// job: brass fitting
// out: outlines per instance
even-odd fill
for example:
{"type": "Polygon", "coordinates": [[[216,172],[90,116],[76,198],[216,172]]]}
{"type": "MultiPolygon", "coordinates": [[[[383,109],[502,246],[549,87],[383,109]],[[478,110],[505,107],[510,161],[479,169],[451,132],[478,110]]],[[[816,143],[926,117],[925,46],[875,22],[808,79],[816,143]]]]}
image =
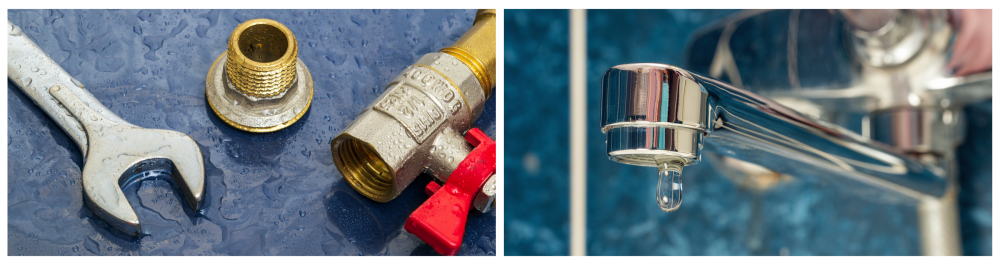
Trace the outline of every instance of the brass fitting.
{"type": "Polygon", "coordinates": [[[288,28],[275,21],[264,19],[255,19],[241,24],[232,32],[228,44],[226,65],[225,65],[227,76],[237,90],[245,94],[260,98],[269,98],[286,91],[295,78],[295,65],[297,58],[297,44],[294,36],[288,28]]]}
{"type": "Polygon", "coordinates": [[[496,54],[495,50],[496,44],[496,17],[495,9],[478,10],[477,12],[473,27],[468,31],[450,47],[443,48],[439,51],[454,56],[473,71],[482,86],[483,91],[487,96],[491,95],[492,90],[495,86],[496,74],[495,66],[496,54]]]}
{"type": "Polygon", "coordinates": [[[280,130],[294,123],[304,115],[310,106],[313,93],[313,84],[311,75],[302,61],[297,58],[297,42],[291,31],[279,22],[268,19],[252,19],[238,25],[231,34],[228,43],[227,51],[218,57],[209,72],[206,84],[206,96],[211,107],[218,117],[230,125],[241,130],[260,133],[280,130]],[[219,62],[225,62],[223,67],[219,67],[219,62]]]}
{"type": "MultiPolygon", "coordinates": [[[[495,86],[496,43],[495,38],[495,10],[479,10],[472,28],[453,45],[438,52],[426,54],[414,64],[403,70],[388,86],[376,101],[365,109],[345,130],[330,142],[335,164],[346,181],[359,193],[377,202],[386,202],[395,198],[421,173],[429,173],[443,183],[473,148],[462,136],[481,113],[485,102],[495,86]]],[[[476,208],[490,208],[488,199],[485,206],[476,208]]]]}

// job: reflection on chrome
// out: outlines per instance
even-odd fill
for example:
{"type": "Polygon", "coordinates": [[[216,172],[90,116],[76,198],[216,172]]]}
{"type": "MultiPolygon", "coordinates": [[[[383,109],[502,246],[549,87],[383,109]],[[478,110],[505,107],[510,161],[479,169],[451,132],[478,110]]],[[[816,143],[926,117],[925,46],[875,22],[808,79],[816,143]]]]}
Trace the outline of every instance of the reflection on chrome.
{"type": "MultiPolygon", "coordinates": [[[[975,49],[956,49],[956,26],[947,21],[958,11],[934,10],[868,10],[806,11],[745,10],[700,30],[687,49],[689,66],[708,73],[707,77],[670,65],[649,63],[627,64],[612,67],[603,75],[601,126],[606,136],[607,154],[611,160],[626,164],[661,168],[657,200],[662,208],[672,185],[663,185],[663,176],[673,183],[672,175],[664,175],[662,160],[687,166],[700,162],[703,149],[722,156],[727,169],[756,168],[773,176],[789,176],[825,187],[830,183],[866,199],[917,206],[922,252],[926,255],[961,255],[957,211],[957,146],[964,141],[965,119],[963,106],[992,98],[992,73],[990,68],[957,70],[951,67],[960,52],[975,49]],[[788,15],[788,30],[787,39],[786,51],[765,51],[744,36],[759,36],[761,30],[775,25],[761,20],[774,21],[788,15]],[[800,22],[813,15],[827,16],[824,21],[834,21],[827,27],[799,27],[800,22]]],[[[679,205],[679,184],[676,203],[668,205],[679,205]]]]}
{"type": "MultiPolygon", "coordinates": [[[[833,181],[858,182],[918,199],[925,197],[939,197],[945,194],[946,180],[941,169],[925,165],[886,146],[866,139],[848,130],[798,113],[771,100],[712,78],[698,75],[670,65],[645,63],[615,66],[605,74],[602,107],[602,129],[607,135],[607,149],[609,157],[616,162],[642,166],[665,167],[658,161],[673,161],[679,165],[689,165],[699,162],[702,148],[759,165],[787,174],[799,177],[818,176],[833,181]]],[[[658,203],[663,207],[662,196],[658,196],[658,203]]]]}

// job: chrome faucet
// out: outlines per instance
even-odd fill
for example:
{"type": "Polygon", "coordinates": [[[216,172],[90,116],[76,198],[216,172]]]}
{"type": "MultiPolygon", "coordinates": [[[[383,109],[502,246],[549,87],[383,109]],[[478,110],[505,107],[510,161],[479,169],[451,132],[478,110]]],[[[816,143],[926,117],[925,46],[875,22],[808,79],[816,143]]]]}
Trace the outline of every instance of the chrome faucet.
{"type": "MultiPolygon", "coordinates": [[[[955,78],[945,67],[950,51],[949,40],[953,34],[943,11],[903,11],[879,12],[882,17],[868,21],[866,27],[847,26],[850,50],[861,69],[847,87],[798,88],[798,82],[790,82],[794,88],[766,89],[768,98],[739,87],[740,78],[727,42],[733,30],[724,30],[709,72],[712,78],[670,65],[647,63],[617,65],[607,71],[602,80],[601,130],[606,134],[607,153],[610,159],[621,163],[659,168],[659,182],[656,201],[664,211],[674,211],[682,201],[682,167],[698,163],[704,150],[758,165],[784,174],[845,188],[864,196],[915,203],[918,207],[923,253],[929,255],[957,255],[961,253],[956,206],[956,187],[955,149],[962,141],[964,122],[961,106],[991,97],[991,72],[955,78]],[[866,112],[860,134],[821,118],[844,108],[845,102],[866,112]],[[821,109],[824,115],[801,114],[807,109],[821,109]],[[727,73],[734,85],[715,79],[727,73]],[[794,103],[798,111],[779,102],[794,103]]],[[[737,16],[726,27],[735,27],[745,16],[737,16]]],[[[859,24],[846,13],[849,23],[859,24]]]]}

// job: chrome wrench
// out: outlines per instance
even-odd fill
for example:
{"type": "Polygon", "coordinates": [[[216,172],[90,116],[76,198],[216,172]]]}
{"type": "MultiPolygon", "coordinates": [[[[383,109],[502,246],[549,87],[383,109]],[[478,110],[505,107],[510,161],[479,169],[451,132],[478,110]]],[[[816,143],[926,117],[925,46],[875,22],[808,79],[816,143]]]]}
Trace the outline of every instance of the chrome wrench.
{"type": "Polygon", "coordinates": [[[27,37],[20,28],[8,20],[8,78],[12,81],[55,121],[78,145],[84,156],[82,179],[85,200],[92,211],[110,225],[125,234],[137,236],[141,230],[140,223],[133,209],[125,197],[120,185],[122,178],[130,177],[146,161],[165,159],[171,162],[173,178],[194,211],[199,211],[205,190],[204,184],[205,167],[200,149],[194,140],[182,133],[168,130],[142,128],[126,122],[105,107],[76,80],[27,37]]]}

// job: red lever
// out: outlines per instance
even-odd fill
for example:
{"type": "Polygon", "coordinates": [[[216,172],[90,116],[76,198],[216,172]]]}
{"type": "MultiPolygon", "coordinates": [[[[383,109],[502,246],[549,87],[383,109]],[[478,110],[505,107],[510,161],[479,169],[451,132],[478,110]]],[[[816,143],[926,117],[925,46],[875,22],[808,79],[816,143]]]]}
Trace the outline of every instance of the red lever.
{"type": "Polygon", "coordinates": [[[476,128],[472,128],[465,134],[465,139],[475,147],[451,174],[445,185],[438,188],[438,183],[430,182],[425,190],[434,194],[411,214],[404,226],[406,230],[420,238],[430,245],[438,252],[444,255],[455,255],[459,249],[464,233],[468,214],[473,198],[496,169],[496,159],[495,142],[476,128]]]}

